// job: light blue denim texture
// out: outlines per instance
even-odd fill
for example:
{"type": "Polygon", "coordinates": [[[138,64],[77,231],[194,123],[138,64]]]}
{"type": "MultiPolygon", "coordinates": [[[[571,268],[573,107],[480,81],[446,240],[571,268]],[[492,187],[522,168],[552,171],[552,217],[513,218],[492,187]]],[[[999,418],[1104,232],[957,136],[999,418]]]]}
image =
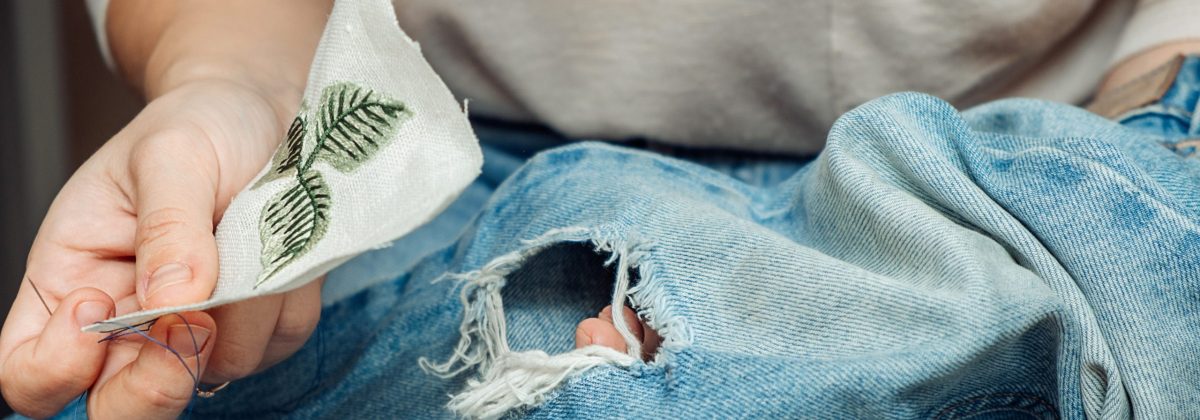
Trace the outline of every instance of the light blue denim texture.
{"type": "Polygon", "coordinates": [[[830,131],[827,148],[814,160],[688,152],[687,159],[599,143],[572,144],[539,153],[520,166],[527,154],[553,142],[517,130],[481,128],[487,161],[483,177],[441,217],[421,232],[351,262],[330,274],[326,292],[332,299],[313,338],[294,357],[263,373],[233,383],[213,399],[196,400],[189,414],[199,417],[435,418],[452,416],[443,406],[474,371],[446,380],[422,372],[417,359],[446,360],[459,340],[461,282],[435,280],[447,273],[470,272],[507,253],[545,245],[507,277],[502,293],[509,341],[515,350],[541,349],[553,354],[572,349],[575,324],[599,311],[611,298],[616,264],[605,264],[611,251],[632,261],[638,307],[672,342],[655,361],[626,367],[600,366],[569,379],[541,404],[512,413],[535,418],[1129,418],[1200,418],[1200,161],[1172,147],[1198,131],[1194,113],[1200,63],[1192,58],[1162,107],[1129,114],[1123,126],[1071,106],[1033,100],[1003,100],[960,112],[934,97],[906,92],[878,99],[846,113],[830,131]],[[1175,98],[1187,98],[1189,119],[1177,118],[1175,98]],[[542,236],[563,228],[581,228],[585,235],[542,236]],[[377,279],[387,279],[358,293],[354,290],[377,279]]]}

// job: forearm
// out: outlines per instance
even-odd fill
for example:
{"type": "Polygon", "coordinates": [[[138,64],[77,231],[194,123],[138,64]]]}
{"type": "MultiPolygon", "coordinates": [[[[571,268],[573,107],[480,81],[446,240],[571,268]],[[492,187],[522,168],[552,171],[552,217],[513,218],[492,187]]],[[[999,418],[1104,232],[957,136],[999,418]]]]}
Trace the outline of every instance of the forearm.
{"type": "Polygon", "coordinates": [[[302,92],[313,55],[332,5],[332,0],[171,0],[113,0],[109,7],[106,23],[110,49],[120,73],[150,101],[176,87],[196,80],[215,79],[241,84],[276,102],[280,112],[291,112],[302,92]]]}

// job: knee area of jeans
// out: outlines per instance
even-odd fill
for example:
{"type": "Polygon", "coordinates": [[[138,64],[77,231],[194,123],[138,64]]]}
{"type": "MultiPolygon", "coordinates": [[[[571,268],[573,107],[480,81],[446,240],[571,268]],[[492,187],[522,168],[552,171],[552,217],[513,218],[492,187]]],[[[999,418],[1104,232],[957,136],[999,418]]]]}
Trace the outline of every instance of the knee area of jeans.
{"type": "Polygon", "coordinates": [[[575,324],[610,303],[616,308],[629,302],[663,339],[659,351],[649,365],[653,368],[668,363],[670,353],[687,345],[686,325],[680,317],[671,317],[670,302],[662,285],[655,281],[651,262],[647,260],[651,245],[632,234],[617,236],[595,228],[566,228],[552,230],[533,240],[525,242],[519,250],[494,258],[477,270],[448,277],[460,281],[463,318],[460,328],[461,340],[448,360],[440,364],[424,358],[419,361],[423,369],[437,376],[449,378],[468,372],[474,375],[461,392],[453,396],[448,405],[453,412],[470,417],[495,417],[517,408],[536,406],[564,382],[577,379],[592,368],[603,367],[634,370],[648,367],[641,359],[640,345],[621,320],[613,319],[629,347],[626,353],[600,346],[588,346],[572,350],[575,324]]]}

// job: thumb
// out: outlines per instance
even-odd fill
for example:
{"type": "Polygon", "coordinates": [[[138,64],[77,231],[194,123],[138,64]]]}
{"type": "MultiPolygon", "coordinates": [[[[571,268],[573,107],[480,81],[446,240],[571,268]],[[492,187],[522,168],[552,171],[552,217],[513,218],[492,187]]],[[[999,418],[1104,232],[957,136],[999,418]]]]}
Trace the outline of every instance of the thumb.
{"type": "Polygon", "coordinates": [[[135,194],[134,201],[137,215],[136,250],[136,293],[141,306],[145,309],[200,302],[210,296],[216,282],[218,263],[213,227],[218,175],[216,155],[205,139],[174,132],[151,136],[137,145],[130,162],[135,194]]]}

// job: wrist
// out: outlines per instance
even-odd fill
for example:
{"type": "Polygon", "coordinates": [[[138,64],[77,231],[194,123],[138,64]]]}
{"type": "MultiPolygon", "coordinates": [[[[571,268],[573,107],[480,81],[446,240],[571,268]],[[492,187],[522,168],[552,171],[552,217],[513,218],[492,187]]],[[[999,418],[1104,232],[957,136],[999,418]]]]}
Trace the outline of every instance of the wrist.
{"type": "Polygon", "coordinates": [[[209,80],[235,83],[271,100],[283,120],[291,118],[303,92],[309,68],[331,7],[331,0],[209,0],[197,1],[113,0],[108,9],[107,25],[110,47],[117,67],[130,83],[140,90],[148,101],[184,85],[209,80]]]}
{"type": "Polygon", "coordinates": [[[309,63],[295,63],[289,66],[279,62],[272,63],[230,56],[188,54],[177,57],[153,57],[148,61],[143,90],[148,101],[184,86],[201,83],[234,87],[259,96],[272,106],[278,122],[285,123],[295,116],[304,91],[309,63]]]}

